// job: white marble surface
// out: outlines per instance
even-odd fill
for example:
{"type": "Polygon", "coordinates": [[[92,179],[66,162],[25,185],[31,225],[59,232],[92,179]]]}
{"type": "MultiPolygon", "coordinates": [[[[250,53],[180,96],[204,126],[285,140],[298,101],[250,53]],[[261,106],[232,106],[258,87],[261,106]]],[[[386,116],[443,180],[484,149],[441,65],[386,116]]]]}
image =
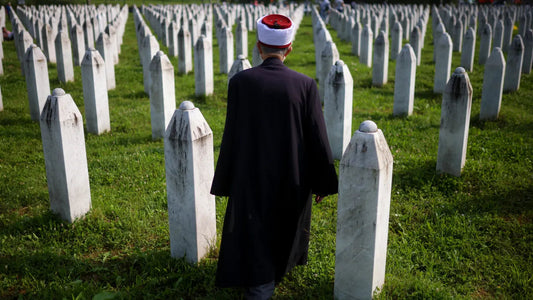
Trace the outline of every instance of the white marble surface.
{"type": "Polygon", "coordinates": [[[143,74],[144,90],[146,94],[150,95],[151,82],[150,65],[153,58],[159,50],[159,44],[155,36],[150,34],[143,38],[141,48],[143,60],[144,61],[143,66],[143,74]]]}
{"type": "Polygon", "coordinates": [[[80,66],[82,61],[85,54],[85,47],[84,34],[82,28],[77,24],[71,28],[70,33],[70,34],[72,41],[71,41],[73,53],[74,65],[79,66],[80,66]]]}
{"type": "Polygon", "coordinates": [[[359,130],[355,132],[340,163],[339,170],[339,184],[335,272],[334,294],[336,299],[372,299],[374,291],[384,284],[387,248],[388,226],[392,180],[393,158],[383,134],[372,121],[365,121],[361,125],[359,130]]]}
{"type": "Polygon", "coordinates": [[[516,35],[513,39],[512,43],[508,49],[504,82],[504,86],[503,88],[504,92],[513,92],[518,90],[520,86],[521,72],[524,54],[524,46],[523,41],[520,35],[516,35]]]}
{"type": "Polygon", "coordinates": [[[71,96],[59,88],[54,90],[48,98],[40,118],[40,125],[48,186],[51,210],[68,222],[72,222],[78,218],[83,216],[91,209],[91,199],[82,117],[71,96]]]}
{"type": "Polygon", "coordinates": [[[150,101],[150,109],[152,133],[152,139],[158,139],[163,138],[168,125],[176,108],[174,69],[169,59],[162,51],[158,51],[154,56],[150,65],[151,78],[150,101]]]}
{"type": "Polygon", "coordinates": [[[491,53],[492,37],[492,30],[491,26],[487,23],[481,25],[480,40],[480,45],[479,52],[478,61],[480,65],[484,65],[486,62],[491,53]]]}
{"type": "Polygon", "coordinates": [[[49,74],[48,75],[47,61],[45,56],[40,49],[40,48],[33,44],[27,49],[24,59],[25,73],[27,91],[28,95],[30,115],[32,120],[39,121],[42,110],[50,93],[49,74]]]}
{"type": "Polygon", "coordinates": [[[449,35],[445,31],[439,38],[436,46],[435,76],[434,74],[434,93],[442,93],[445,91],[446,85],[450,76],[451,65],[452,61],[452,41],[449,35]]]}
{"type": "Polygon", "coordinates": [[[182,27],[178,34],[178,72],[181,74],[186,74],[192,71],[193,66],[192,59],[192,48],[191,35],[188,29],[182,27]]]}
{"type": "Polygon", "coordinates": [[[250,63],[247,58],[240,54],[234,62],[228,74],[228,85],[230,80],[235,74],[236,74],[241,71],[248,69],[252,67],[250,63]]]}
{"type": "Polygon", "coordinates": [[[211,43],[207,37],[202,34],[198,39],[194,48],[194,65],[195,87],[195,96],[203,96],[212,95],[214,91],[214,84],[213,61],[213,52],[211,43]]]}
{"type": "Polygon", "coordinates": [[[105,67],[107,86],[107,90],[111,90],[116,88],[115,72],[114,67],[114,55],[112,49],[112,45],[109,36],[105,32],[101,32],[96,42],[96,48],[105,62],[105,67]]]}
{"type": "Polygon", "coordinates": [[[340,58],[338,50],[334,42],[330,40],[327,40],[321,52],[320,61],[321,59],[320,65],[321,73],[319,79],[319,95],[322,102],[324,101],[325,92],[329,73],[331,69],[340,58]]]}
{"type": "Polygon", "coordinates": [[[501,105],[504,77],[506,65],[505,59],[501,48],[495,47],[485,64],[481,101],[480,114],[480,120],[496,120],[498,117],[501,105]]]}
{"type": "Polygon", "coordinates": [[[209,193],[214,173],[213,140],[212,131],[198,108],[195,108],[191,102],[185,100],[175,112],[165,134],[165,160],[167,191],[171,256],[176,258],[185,257],[187,261],[195,263],[205,256],[210,248],[216,245],[216,226],[215,197],[209,193]]]}
{"type": "Polygon", "coordinates": [[[471,110],[472,98],[472,87],[468,75],[462,67],[458,67],[453,73],[444,91],[441,110],[441,121],[439,133],[439,141],[436,171],[446,173],[455,176],[460,176],[465,163],[471,110]]]}
{"type": "Polygon", "coordinates": [[[392,29],[391,34],[390,55],[391,60],[396,60],[397,57],[402,49],[402,41],[403,29],[401,25],[398,21],[396,21],[392,29]]]}
{"type": "Polygon", "coordinates": [[[228,74],[233,64],[234,59],[233,40],[233,34],[230,29],[224,27],[221,31],[219,42],[220,69],[220,73],[228,74]]]}
{"type": "Polygon", "coordinates": [[[106,64],[98,51],[93,48],[88,48],[83,57],[82,56],[81,71],[85,112],[86,118],[87,132],[98,135],[111,130],[110,121],[106,73],[106,64]]]}
{"type": "Polygon", "coordinates": [[[372,48],[374,39],[373,38],[373,34],[372,30],[368,24],[366,24],[363,29],[361,37],[361,42],[360,53],[359,62],[369,67],[373,66],[372,65],[372,56],[373,52],[372,48]]]}
{"type": "Polygon", "coordinates": [[[381,31],[374,42],[373,58],[372,69],[372,85],[380,87],[386,84],[388,80],[388,74],[389,52],[389,45],[388,38],[385,32],[381,31]]]}
{"type": "Polygon", "coordinates": [[[59,31],[56,37],[55,42],[56,53],[57,67],[58,78],[60,82],[74,82],[74,74],[72,54],[71,45],[70,40],[66,31],[59,31]]]}
{"type": "Polygon", "coordinates": [[[461,56],[461,66],[468,72],[472,72],[473,68],[475,51],[476,38],[476,34],[473,28],[469,28],[464,36],[463,45],[461,56]]]}
{"type": "Polygon", "coordinates": [[[413,110],[414,102],[415,82],[416,78],[417,59],[413,50],[410,44],[406,44],[397,57],[396,62],[394,96],[393,115],[397,116],[402,115],[408,116],[412,114],[413,110]]]}

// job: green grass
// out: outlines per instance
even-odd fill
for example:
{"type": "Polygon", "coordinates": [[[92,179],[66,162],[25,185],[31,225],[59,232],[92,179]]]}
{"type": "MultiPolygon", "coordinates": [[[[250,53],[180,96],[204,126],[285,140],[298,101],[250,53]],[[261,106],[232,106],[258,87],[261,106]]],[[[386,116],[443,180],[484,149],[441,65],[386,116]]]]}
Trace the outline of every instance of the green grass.
{"type": "MultiPolygon", "coordinates": [[[[70,225],[50,212],[39,124],[30,119],[24,80],[21,76],[13,42],[4,42],[4,75],[0,77],[4,108],[0,115],[0,298],[79,299],[133,298],[166,299],[234,299],[240,297],[240,289],[215,289],[214,280],[218,250],[214,250],[196,266],[170,257],[163,146],[162,140],[153,141],[151,137],[149,99],[144,93],[133,19],[130,13],[119,63],[115,68],[117,88],[109,93],[112,132],[99,136],[85,134],[93,210],[84,218],[70,225]]],[[[382,88],[371,87],[371,69],[364,66],[350,53],[351,45],[336,38],[336,33],[330,28],[341,57],[349,67],[354,80],[353,130],[365,119],[374,120],[383,131],[394,157],[394,166],[386,278],[380,297],[384,299],[402,299],[495,298],[522,299],[533,298],[533,225],[532,195],[533,169],[533,81],[531,75],[523,75],[519,92],[504,95],[499,121],[483,122],[478,119],[484,67],[477,65],[469,75],[474,91],[466,165],[460,178],[437,174],[435,170],[440,119],[441,96],[433,94],[433,74],[431,28],[428,28],[421,66],[417,67],[417,76],[414,114],[407,118],[392,117],[395,63],[389,63],[389,83],[382,88]]],[[[276,289],[277,299],[331,299],[333,294],[336,220],[336,196],[331,196],[314,208],[309,266],[295,268],[276,289]]],[[[177,104],[190,99],[199,107],[214,133],[215,159],[218,155],[225,118],[227,77],[218,73],[218,45],[214,40],[215,95],[203,98],[194,97],[194,75],[177,75],[177,58],[170,58],[174,65],[177,104]]],[[[314,78],[314,53],[310,17],[306,17],[301,25],[291,54],[285,63],[290,67],[314,78]]],[[[55,65],[49,64],[51,88],[61,87],[72,96],[84,116],[80,68],[75,67],[75,83],[62,84],[58,83],[55,65]]],[[[226,200],[217,196],[217,229],[219,242],[226,200]]],[[[454,52],[452,69],[458,66],[461,56],[454,52]]],[[[250,52],[255,41],[254,33],[249,33],[250,52]]]]}

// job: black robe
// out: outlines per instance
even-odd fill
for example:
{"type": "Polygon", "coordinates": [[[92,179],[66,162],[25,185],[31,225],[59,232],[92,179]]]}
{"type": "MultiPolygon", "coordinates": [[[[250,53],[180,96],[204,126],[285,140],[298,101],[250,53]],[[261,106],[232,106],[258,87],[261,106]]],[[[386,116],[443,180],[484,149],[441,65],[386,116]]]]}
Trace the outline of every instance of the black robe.
{"type": "Polygon", "coordinates": [[[327,137],[323,115],[315,81],[309,77],[289,69],[278,58],[268,58],[260,66],[237,73],[229,82],[226,122],[219,156],[211,190],[212,194],[229,197],[224,223],[216,280],[217,286],[252,286],[280,280],[293,266],[307,263],[311,213],[312,193],[323,196],[337,193],[338,181],[327,137]]]}

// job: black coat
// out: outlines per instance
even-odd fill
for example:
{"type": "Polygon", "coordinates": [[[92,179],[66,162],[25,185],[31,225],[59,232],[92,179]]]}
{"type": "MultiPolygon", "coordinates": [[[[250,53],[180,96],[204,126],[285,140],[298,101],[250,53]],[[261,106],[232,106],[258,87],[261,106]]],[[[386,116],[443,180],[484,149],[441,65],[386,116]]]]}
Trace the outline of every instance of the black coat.
{"type": "Polygon", "coordinates": [[[211,190],[212,194],[229,197],[224,223],[216,280],[217,286],[252,286],[280,280],[293,266],[307,263],[311,213],[312,193],[324,196],[337,193],[338,181],[328,141],[320,102],[315,81],[309,77],[289,69],[278,58],[268,58],[260,66],[237,73],[229,82],[226,122],[219,156],[211,190]]]}

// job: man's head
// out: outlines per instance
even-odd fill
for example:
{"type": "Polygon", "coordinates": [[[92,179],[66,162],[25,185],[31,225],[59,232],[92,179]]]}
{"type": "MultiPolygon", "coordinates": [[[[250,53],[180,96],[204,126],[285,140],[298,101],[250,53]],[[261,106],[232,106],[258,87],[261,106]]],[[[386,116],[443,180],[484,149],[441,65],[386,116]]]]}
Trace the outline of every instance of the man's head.
{"type": "Polygon", "coordinates": [[[291,46],[294,33],[294,26],[291,19],[285,16],[276,14],[272,14],[261,18],[257,21],[258,47],[263,59],[270,57],[277,57],[282,60],[291,52],[292,48],[291,46]]]}

